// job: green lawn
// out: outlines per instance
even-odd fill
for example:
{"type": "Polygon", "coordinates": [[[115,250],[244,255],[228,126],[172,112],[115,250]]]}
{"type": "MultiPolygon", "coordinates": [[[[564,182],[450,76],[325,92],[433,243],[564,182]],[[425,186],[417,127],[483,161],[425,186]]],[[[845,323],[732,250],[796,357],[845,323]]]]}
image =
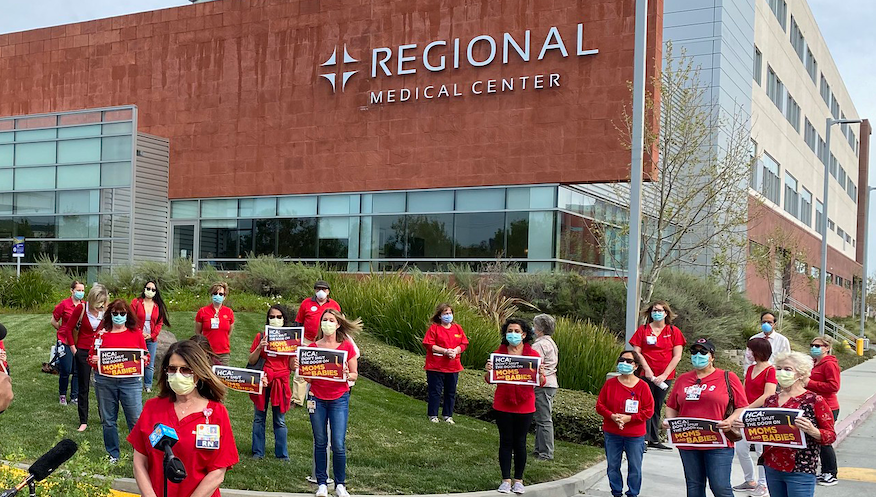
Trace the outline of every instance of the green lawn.
{"type": "MultiPolygon", "coordinates": [[[[362,378],[353,390],[347,443],[349,489],[356,493],[441,493],[495,489],[500,479],[497,457],[498,433],[493,424],[462,416],[455,417],[457,425],[434,424],[427,422],[425,404],[362,378]]],[[[57,376],[39,373],[40,364],[47,359],[54,332],[48,324],[49,316],[40,314],[6,314],[0,319],[10,331],[5,343],[9,353],[16,398],[11,408],[0,417],[0,457],[20,451],[29,460],[35,459],[48,449],[61,431],[76,441],[87,440],[91,443],[86,456],[94,461],[105,455],[96,407],[93,397],[88,432],[77,434],[78,421],[75,406],[62,407],[57,404],[57,376]]],[[[250,458],[250,439],[253,405],[248,395],[230,391],[227,400],[241,461],[227,476],[224,486],[241,489],[272,491],[309,492],[313,490],[304,480],[312,464],[312,435],[306,410],[298,408],[287,413],[288,438],[290,463],[281,463],[273,458],[273,435],[269,427],[265,461],[255,461],[250,458]]],[[[543,462],[530,458],[526,474],[527,483],[534,483],[558,479],[575,474],[601,458],[602,449],[558,441],[554,462],[543,462]]],[[[254,336],[263,326],[264,314],[238,313],[236,331],[232,339],[232,364],[242,366],[254,336]]],[[[170,315],[176,337],[184,340],[192,334],[193,312],[177,312],[170,315]]],[[[123,442],[121,463],[112,470],[115,476],[131,477],[131,447],[123,442]]],[[[127,431],[124,421],[119,419],[123,439],[127,431]]]]}

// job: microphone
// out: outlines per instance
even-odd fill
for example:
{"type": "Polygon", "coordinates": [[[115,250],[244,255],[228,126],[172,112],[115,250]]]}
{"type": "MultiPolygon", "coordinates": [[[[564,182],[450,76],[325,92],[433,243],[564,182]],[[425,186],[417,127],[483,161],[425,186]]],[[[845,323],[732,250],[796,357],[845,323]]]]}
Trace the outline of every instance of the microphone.
{"type": "Polygon", "coordinates": [[[178,435],[174,429],[164,424],[157,423],[152,433],[149,438],[153,448],[164,452],[164,475],[167,480],[174,483],[180,483],[187,477],[187,473],[181,460],[173,454],[172,447],[179,439],[178,435]]]}
{"type": "Polygon", "coordinates": [[[6,327],[2,324],[0,324],[0,341],[4,340],[6,337],[8,332],[6,327]]]}
{"type": "Polygon", "coordinates": [[[29,476],[15,487],[0,493],[0,497],[11,497],[17,495],[20,490],[34,482],[42,481],[49,476],[59,467],[73,456],[78,449],[78,445],[73,441],[69,439],[64,439],[33,463],[28,470],[29,476]]]}

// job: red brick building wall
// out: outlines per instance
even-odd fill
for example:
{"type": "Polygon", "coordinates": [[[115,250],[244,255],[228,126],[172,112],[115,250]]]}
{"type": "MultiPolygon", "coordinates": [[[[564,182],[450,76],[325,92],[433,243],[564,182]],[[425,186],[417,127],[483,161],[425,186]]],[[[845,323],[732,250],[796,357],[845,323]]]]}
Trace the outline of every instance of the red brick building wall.
{"type": "MultiPolygon", "coordinates": [[[[177,198],[558,182],[567,183],[613,181],[629,178],[629,156],[616,129],[630,100],[634,30],[634,0],[501,0],[251,0],[213,2],[0,36],[0,115],[7,116],[131,104],[139,106],[139,130],[171,139],[170,197],[177,198]],[[483,68],[466,65],[436,73],[425,71],[421,58],[426,42],[459,38],[464,60],[469,39],[489,34],[497,40],[497,60],[483,68]],[[415,75],[370,78],[371,48],[416,43],[418,60],[404,66],[418,68],[415,75]],[[414,102],[371,104],[369,91],[457,84],[465,96],[414,102]],[[559,73],[560,87],[471,95],[472,81],[559,73]],[[344,44],[357,62],[345,91],[333,94],[329,83],[319,75],[338,68],[321,66],[336,47],[342,60],[344,44]],[[502,34],[508,32],[518,41],[531,29],[531,60],[524,64],[512,49],[509,64],[502,64],[502,34]],[[557,26],[570,56],[549,49],[543,60],[536,60],[551,26],[557,26]],[[582,48],[598,48],[598,55],[576,56],[577,24],[583,24],[582,48]]],[[[648,72],[654,75],[661,65],[662,0],[650,1],[648,72]]],[[[489,52],[485,41],[474,45],[474,59],[483,60],[489,52]]],[[[657,127],[656,116],[650,116],[649,126],[657,127]]]]}

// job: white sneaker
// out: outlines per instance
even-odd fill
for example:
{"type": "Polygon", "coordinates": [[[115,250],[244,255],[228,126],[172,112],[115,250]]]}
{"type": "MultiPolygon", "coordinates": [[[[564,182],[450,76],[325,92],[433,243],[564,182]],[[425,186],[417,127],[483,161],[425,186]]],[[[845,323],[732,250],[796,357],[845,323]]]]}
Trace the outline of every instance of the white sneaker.
{"type": "Polygon", "coordinates": [[[326,485],[319,485],[315,495],[317,497],[328,497],[328,489],[326,485]]]}
{"type": "Polygon", "coordinates": [[[336,497],[350,497],[350,495],[343,484],[338,484],[335,489],[335,491],[336,497]]]}
{"type": "Polygon", "coordinates": [[[455,422],[452,417],[445,417],[444,419],[446,423],[453,425],[455,424],[455,422]]]}
{"type": "Polygon", "coordinates": [[[769,495],[768,489],[765,486],[761,485],[756,485],[758,486],[747,494],[751,497],[765,497],[769,495]]]}
{"type": "Polygon", "coordinates": [[[509,494],[512,492],[512,488],[510,483],[505,481],[503,481],[500,485],[497,490],[500,493],[509,494]]]}
{"type": "Polygon", "coordinates": [[[440,422],[438,417],[437,416],[433,416],[428,419],[433,423],[438,423],[440,422]]]}
{"type": "Polygon", "coordinates": [[[515,482],[512,488],[512,492],[519,495],[525,493],[525,488],[522,482],[518,481],[516,482],[515,482]]]}

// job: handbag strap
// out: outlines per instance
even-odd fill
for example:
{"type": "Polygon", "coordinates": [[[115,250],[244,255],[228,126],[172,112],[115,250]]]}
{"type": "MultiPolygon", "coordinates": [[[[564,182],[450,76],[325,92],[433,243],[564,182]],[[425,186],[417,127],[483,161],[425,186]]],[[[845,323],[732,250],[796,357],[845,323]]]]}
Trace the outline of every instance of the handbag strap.
{"type": "Polygon", "coordinates": [[[725,369],[724,373],[725,383],[727,388],[729,400],[727,407],[725,410],[725,420],[731,414],[735,411],[736,407],[733,391],[730,384],[729,375],[729,371],[725,369]]]}

